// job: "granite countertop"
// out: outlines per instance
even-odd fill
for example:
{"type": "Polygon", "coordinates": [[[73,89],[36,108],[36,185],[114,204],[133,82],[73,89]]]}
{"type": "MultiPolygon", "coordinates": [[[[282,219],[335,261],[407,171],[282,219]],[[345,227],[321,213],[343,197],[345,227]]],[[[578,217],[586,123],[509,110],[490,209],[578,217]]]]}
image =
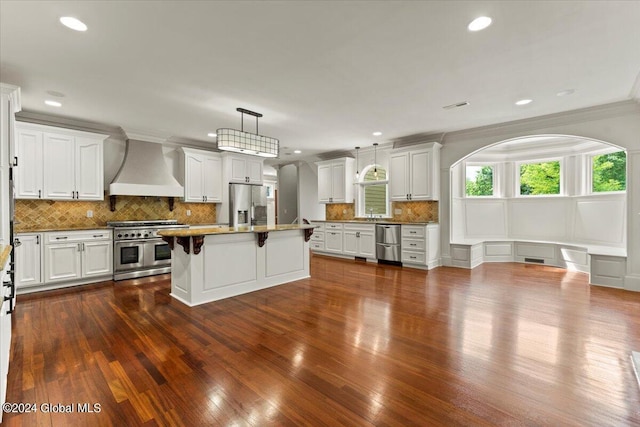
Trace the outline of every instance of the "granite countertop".
{"type": "Polygon", "coordinates": [[[1,251],[0,252],[0,268],[4,268],[9,258],[10,254],[12,250],[12,246],[8,245],[9,246],[0,246],[1,251]]]}
{"type": "Polygon", "coordinates": [[[275,231],[298,230],[313,229],[314,225],[301,224],[284,224],[286,225],[262,226],[221,227],[185,229],[162,230],[158,232],[158,235],[169,237],[182,237],[206,235],[223,234],[252,233],[262,233],[275,231]]]}
{"type": "Polygon", "coordinates": [[[310,220],[310,222],[321,222],[344,223],[352,223],[375,224],[393,224],[416,225],[422,225],[439,224],[433,221],[429,222],[421,221],[423,222],[413,222],[401,221],[390,219],[381,218],[381,219],[372,220],[364,219],[338,220],[310,220]]]}

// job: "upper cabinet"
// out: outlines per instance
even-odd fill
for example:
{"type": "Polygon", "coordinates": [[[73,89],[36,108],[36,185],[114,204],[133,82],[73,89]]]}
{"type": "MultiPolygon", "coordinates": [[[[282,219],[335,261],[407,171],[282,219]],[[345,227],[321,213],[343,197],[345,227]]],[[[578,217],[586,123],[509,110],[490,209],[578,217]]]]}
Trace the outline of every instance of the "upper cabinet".
{"type": "Polygon", "coordinates": [[[222,202],[222,160],[219,154],[211,152],[186,148],[182,148],[184,160],[184,202],[217,203],[222,202]]]}
{"type": "Polygon", "coordinates": [[[320,203],[353,203],[354,199],[353,182],[355,160],[351,158],[340,158],[340,159],[318,162],[318,198],[320,203]]]}
{"type": "Polygon", "coordinates": [[[389,193],[391,201],[428,200],[439,200],[439,185],[440,143],[430,143],[392,150],[389,159],[389,193]]]}
{"type": "Polygon", "coordinates": [[[103,143],[108,136],[81,131],[27,123],[17,122],[16,127],[16,174],[15,178],[16,198],[62,200],[104,200],[103,143]]]}
{"type": "Polygon", "coordinates": [[[258,185],[263,185],[263,163],[264,159],[248,155],[224,153],[223,156],[225,184],[232,183],[242,183],[258,185]]]}

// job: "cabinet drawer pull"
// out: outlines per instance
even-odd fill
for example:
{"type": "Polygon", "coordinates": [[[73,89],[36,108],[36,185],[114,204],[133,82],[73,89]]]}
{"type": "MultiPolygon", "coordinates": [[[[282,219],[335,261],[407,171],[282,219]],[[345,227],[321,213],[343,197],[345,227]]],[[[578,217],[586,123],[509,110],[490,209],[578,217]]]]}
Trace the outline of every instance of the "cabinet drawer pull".
{"type": "Polygon", "coordinates": [[[418,246],[416,244],[412,243],[411,242],[410,246],[418,246]]]}
{"type": "Polygon", "coordinates": [[[63,240],[68,238],[67,236],[63,236],[61,237],[57,237],[54,239],[59,240],[63,240]]]}
{"type": "Polygon", "coordinates": [[[38,190],[38,197],[40,200],[41,196],[41,190],[38,190]]]}
{"type": "Polygon", "coordinates": [[[414,256],[410,256],[411,259],[416,259],[416,257],[414,256]]]}
{"type": "Polygon", "coordinates": [[[104,235],[93,235],[94,238],[97,238],[104,237],[104,235]]]}
{"type": "Polygon", "coordinates": [[[408,233],[412,234],[416,234],[416,231],[411,231],[408,233]]]}

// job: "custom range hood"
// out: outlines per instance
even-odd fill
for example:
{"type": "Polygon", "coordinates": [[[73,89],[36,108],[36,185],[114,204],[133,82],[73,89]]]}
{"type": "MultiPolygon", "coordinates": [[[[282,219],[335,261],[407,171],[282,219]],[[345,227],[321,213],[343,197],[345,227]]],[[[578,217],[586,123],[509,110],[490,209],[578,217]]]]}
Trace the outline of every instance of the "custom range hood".
{"type": "Polygon", "coordinates": [[[113,196],[126,195],[133,196],[176,197],[183,197],[184,189],[170,172],[162,151],[162,140],[157,138],[127,133],[126,150],[123,162],[116,176],[109,187],[109,194],[112,199],[112,211],[115,203],[113,196]]]}

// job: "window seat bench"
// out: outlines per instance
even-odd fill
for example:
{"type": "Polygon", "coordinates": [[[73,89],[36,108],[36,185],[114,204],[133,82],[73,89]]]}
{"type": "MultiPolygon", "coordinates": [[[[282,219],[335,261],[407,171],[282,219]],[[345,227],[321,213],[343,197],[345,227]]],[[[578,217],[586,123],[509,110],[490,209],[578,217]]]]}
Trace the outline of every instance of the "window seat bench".
{"type": "Polygon", "coordinates": [[[590,284],[619,288],[623,288],[627,256],[625,248],[577,243],[508,239],[495,240],[487,239],[467,239],[450,242],[450,265],[452,266],[471,269],[485,262],[520,262],[553,266],[589,274],[589,280],[590,284]]]}

